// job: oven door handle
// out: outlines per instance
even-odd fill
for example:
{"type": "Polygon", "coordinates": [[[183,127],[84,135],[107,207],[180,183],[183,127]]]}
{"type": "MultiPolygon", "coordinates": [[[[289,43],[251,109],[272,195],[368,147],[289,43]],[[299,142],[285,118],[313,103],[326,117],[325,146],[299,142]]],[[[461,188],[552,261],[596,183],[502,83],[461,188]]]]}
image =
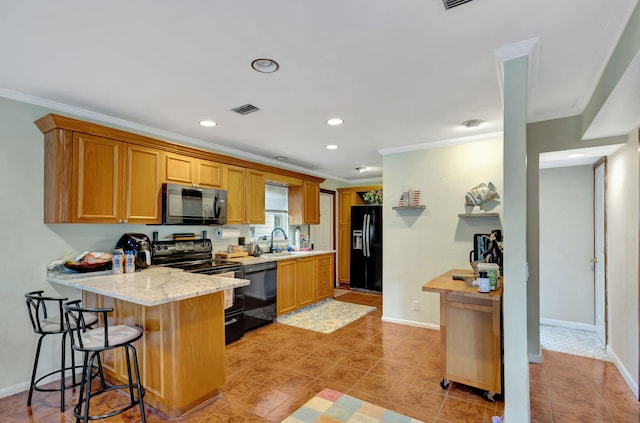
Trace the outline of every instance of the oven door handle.
{"type": "Polygon", "coordinates": [[[238,320],[237,318],[236,318],[234,318],[228,321],[225,321],[225,326],[233,324],[239,321],[238,320]]]}

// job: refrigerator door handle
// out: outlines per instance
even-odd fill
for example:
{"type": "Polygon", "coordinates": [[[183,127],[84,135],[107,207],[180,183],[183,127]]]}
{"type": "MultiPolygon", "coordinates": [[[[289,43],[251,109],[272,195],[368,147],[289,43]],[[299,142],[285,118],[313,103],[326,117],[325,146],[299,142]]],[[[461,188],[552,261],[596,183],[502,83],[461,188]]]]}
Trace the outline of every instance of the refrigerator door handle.
{"type": "Polygon", "coordinates": [[[367,255],[366,253],[367,245],[366,222],[367,214],[363,215],[362,228],[362,254],[365,258],[367,255]]]}
{"type": "Polygon", "coordinates": [[[370,257],[370,216],[369,214],[365,214],[365,226],[364,230],[365,232],[364,243],[365,257],[370,257]]]}

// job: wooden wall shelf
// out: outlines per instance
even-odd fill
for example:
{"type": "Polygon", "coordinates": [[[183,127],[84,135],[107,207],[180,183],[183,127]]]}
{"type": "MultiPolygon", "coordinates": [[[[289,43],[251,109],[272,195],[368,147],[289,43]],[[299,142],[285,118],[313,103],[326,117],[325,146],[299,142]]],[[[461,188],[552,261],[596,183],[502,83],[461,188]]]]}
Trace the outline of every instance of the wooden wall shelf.
{"type": "Polygon", "coordinates": [[[414,206],[395,206],[391,208],[394,210],[403,210],[420,209],[424,209],[427,207],[424,205],[416,205],[414,206]]]}

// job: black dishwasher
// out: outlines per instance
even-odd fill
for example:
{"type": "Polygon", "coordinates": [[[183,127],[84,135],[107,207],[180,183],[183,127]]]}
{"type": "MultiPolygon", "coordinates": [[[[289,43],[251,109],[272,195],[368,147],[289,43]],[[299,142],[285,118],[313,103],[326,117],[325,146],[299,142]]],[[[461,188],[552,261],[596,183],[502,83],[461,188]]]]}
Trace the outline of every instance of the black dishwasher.
{"type": "Polygon", "coordinates": [[[256,328],[273,322],[276,317],[276,283],[277,266],[276,261],[256,264],[244,265],[244,279],[250,280],[250,285],[244,287],[244,331],[246,332],[256,328]]]}

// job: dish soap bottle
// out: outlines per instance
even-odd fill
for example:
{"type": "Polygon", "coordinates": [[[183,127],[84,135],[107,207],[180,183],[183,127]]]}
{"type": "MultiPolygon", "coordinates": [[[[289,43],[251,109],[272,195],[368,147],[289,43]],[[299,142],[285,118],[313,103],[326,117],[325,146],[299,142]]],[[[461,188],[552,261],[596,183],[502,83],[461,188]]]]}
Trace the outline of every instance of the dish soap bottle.
{"type": "Polygon", "coordinates": [[[298,226],[295,231],[294,238],[295,251],[300,251],[301,245],[301,234],[300,227],[298,226]]]}

